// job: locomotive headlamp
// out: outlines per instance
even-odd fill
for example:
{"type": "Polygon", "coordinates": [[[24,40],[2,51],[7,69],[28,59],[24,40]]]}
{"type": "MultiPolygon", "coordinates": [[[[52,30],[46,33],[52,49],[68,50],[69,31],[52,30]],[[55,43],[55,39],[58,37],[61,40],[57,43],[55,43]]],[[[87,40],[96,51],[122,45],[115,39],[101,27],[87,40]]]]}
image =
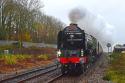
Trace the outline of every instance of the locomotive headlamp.
{"type": "Polygon", "coordinates": [[[83,64],[84,63],[84,59],[82,58],[80,58],[80,62],[83,64]]]}
{"type": "Polygon", "coordinates": [[[60,56],[61,55],[61,51],[59,51],[61,50],[57,51],[57,55],[60,56]]]}

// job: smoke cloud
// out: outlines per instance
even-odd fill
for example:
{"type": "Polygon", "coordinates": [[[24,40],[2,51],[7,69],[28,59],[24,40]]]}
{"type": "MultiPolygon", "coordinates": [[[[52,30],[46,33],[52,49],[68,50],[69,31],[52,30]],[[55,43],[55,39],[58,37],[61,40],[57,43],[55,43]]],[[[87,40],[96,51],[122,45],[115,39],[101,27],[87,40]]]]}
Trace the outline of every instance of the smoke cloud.
{"type": "Polygon", "coordinates": [[[85,29],[85,32],[91,35],[92,35],[97,38],[99,42],[100,42],[104,49],[106,49],[107,42],[108,43],[114,44],[113,43],[113,41],[112,36],[114,31],[114,27],[105,21],[103,17],[100,15],[95,15],[87,10],[86,8],[75,8],[71,10],[69,14],[69,18],[72,24],[73,23],[77,23],[79,27],[83,29],[84,31],[85,29]]]}

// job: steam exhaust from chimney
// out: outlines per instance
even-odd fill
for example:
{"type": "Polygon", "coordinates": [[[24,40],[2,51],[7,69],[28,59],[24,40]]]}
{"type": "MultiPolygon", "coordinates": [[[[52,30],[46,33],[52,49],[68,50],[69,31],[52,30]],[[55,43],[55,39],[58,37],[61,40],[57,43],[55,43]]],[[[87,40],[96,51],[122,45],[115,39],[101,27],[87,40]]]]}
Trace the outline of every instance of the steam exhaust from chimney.
{"type": "Polygon", "coordinates": [[[97,38],[98,41],[100,42],[104,49],[106,49],[106,44],[109,43],[113,44],[113,41],[112,36],[114,31],[114,27],[105,21],[103,17],[100,15],[95,15],[90,12],[85,8],[76,8],[72,9],[69,13],[69,18],[71,22],[71,23],[75,23],[79,25],[78,26],[84,30],[85,30],[85,32],[91,35],[92,35],[97,38]]]}

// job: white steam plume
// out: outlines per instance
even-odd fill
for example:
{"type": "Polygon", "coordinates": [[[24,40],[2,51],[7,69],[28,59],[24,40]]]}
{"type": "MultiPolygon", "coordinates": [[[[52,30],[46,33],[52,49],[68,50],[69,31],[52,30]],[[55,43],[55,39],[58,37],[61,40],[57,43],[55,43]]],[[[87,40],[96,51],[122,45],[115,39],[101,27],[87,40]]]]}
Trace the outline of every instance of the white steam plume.
{"type": "Polygon", "coordinates": [[[92,35],[98,39],[98,40],[102,45],[104,49],[106,48],[106,44],[109,43],[113,44],[112,39],[113,41],[112,37],[114,29],[114,27],[105,21],[101,15],[95,15],[90,12],[85,8],[84,9],[80,8],[75,8],[71,10],[69,14],[69,18],[72,24],[73,23],[77,23],[79,27],[83,29],[84,31],[85,29],[85,32],[92,35]]]}

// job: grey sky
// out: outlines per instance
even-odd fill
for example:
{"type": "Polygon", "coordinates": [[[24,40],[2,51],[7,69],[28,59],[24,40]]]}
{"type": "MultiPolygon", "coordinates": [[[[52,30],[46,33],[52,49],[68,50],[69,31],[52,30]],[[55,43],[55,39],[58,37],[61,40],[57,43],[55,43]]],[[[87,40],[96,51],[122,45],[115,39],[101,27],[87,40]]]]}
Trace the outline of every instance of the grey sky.
{"type": "Polygon", "coordinates": [[[70,22],[68,16],[68,12],[69,14],[70,10],[76,7],[84,7],[88,9],[89,11],[95,15],[100,15],[104,18],[102,19],[106,21],[110,24],[114,26],[115,32],[112,36],[114,39],[115,43],[125,43],[125,22],[124,24],[125,20],[125,1],[123,0],[42,0],[45,6],[43,9],[46,14],[51,15],[59,19],[63,22],[68,25],[70,22]]]}

